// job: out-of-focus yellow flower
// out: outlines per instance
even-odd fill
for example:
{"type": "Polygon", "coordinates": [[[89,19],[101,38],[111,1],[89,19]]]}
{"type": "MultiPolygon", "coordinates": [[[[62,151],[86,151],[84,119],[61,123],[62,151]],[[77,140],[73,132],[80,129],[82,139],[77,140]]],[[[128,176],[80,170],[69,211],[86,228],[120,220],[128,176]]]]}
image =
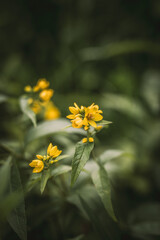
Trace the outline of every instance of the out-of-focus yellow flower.
{"type": "Polygon", "coordinates": [[[44,101],[49,101],[53,95],[54,91],[51,89],[46,89],[42,91],[41,91],[39,95],[40,99],[44,101]]]}
{"type": "Polygon", "coordinates": [[[35,100],[35,102],[34,100],[31,106],[32,111],[36,114],[38,114],[41,110],[41,105],[39,101],[35,100]]]}
{"type": "Polygon", "coordinates": [[[47,120],[56,119],[60,117],[60,112],[58,108],[51,102],[48,102],[46,106],[45,105],[45,109],[44,118],[47,120]]]}
{"type": "Polygon", "coordinates": [[[42,89],[42,90],[49,87],[50,83],[44,78],[40,79],[39,79],[37,83],[37,86],[40,88],[38,89],[42,89]]]}
{"type": "Polygon", "coordinates": [[[44,165],[43,161],[39,160],[32,160],[32,161],[29,165],[34,168],[33,171],[33,173],[38,173],[42,171],[44,167],[44,165]]]}
{"type": "Polygon", "coordinates": [[[25,86],[24,91],[27,92],[31,92],[32,91],[32,87],[30,85],[26,85],[28,86],[25,86]]]}
{"type": "Polygon", "coordinates": [[[54,158],[58,157],[61,153],[63,151],[59,150],[58,150],[57,146],[53,146],[53,145],[54,144],[50,143],[47,150],[47,154],[51,157],[54,158]]]}
{"type": "Polygon", "coordinates": [[[90,125],[95,128],[97,127],[97,126],[96,122],[102,120],[103,118],[103,116],[99,113],[103,113],[101,112],[103,111],[99,110],[99,106],[94,104],[94,103],[88,107],[81,106],[81,108],[80,109],[76,103],[74,103],[75,107],[69,107],[69,109],[72,114],[68,115],[67,118],[71,119],[72,125],[72,127],[77,128],[81,128],[83,125],[85,130],[89,130],[88,129],[90,125]]]}
{"type": "Polygon", "coordinates": [[[29,98],[28,101],[28,103],[29,105],[33,103],[33,98],[29,98]]]}

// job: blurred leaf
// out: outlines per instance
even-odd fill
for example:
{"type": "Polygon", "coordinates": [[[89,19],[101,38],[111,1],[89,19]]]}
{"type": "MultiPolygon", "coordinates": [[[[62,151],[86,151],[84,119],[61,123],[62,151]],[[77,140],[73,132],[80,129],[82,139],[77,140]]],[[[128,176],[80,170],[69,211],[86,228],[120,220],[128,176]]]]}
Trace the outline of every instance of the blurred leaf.
{"type": "Polygon", "coordinates": [[[91,176],[92,176],[92,179],[98,193],[101,198],[102,201],[105,207],[105,208],[110,216],[111,216],[114,221],[117,221],[116,216],[115,216],[112,204],[111,197],[111,188],[107,172],[104,168],[103,166],[100,166],[98,170],[94,171],[91,176]]]}
{"type": "Polygon", "coordinates": [[[8,96],[1,94],[0,95],[0,103],[6,102],[8,100],[8,96]]]}
{"type": "Polygon", "coordinates": [[[7,188],[9,185],[10,176],[11,164],[11,157],[10,157],[5,161],[4,165],[0,168],[0,197],[3,197],[4,194],[7,189],[7,188]]]}
{"type": "Polygon", "coordinates": [[[142,86],[142,91],[141,91],[143,95],[149,106],[154,113],[158,113],[158,112],[160,109],[159,101],[160,91],[160,76],[159,72],[151,71],[147,71],[144,75],[144,80],[142,86]]]}
{"type": "Polygon", "coordinates": [[[142,222],[134,225],[130,227],[130,230],[135,234],[137,235],[135,236],[138,236],[142,234],[147,235],[151,234],[152,235],[160,236],[160,221],[158,222],[142,222]]]}
{"type": "Polygon", "coordinates": [[[68,238],[70,239],[67,238],[66,240],[81,240],[85,237],[84,236],[82,233],[81,235],[79,235],[73,238],[68,238]]]}
{"type": "Polygon", "coordinates": [[[80,129],[72,128],[63,129],[71,123],[66,119],[59,119],[57,120],[52,120],[44,122],[40,124],[35,128],[31,128],[28,132],[26,136],[26,143],[28,143],[32,141],[41,137],[42,137],[55,134],[55,133],[60,132],[76,133],[83,134],[86,132],[80,129]]]}
{"type": "Polygon", "coordinates": [[[159,56],[160,52],[160,45],[152,42],[144,41],[121,41],[123,42],[111,43],[105,46],[97,47],[92,47],[81,50],[80,55],[82,58],[82,60],[86,61],[101,60],[106,59],[120,55],[125,54],[141,52],[153,53],[157,55],[158,54],[159,56]]]}
{"type": "Polygon", "coordinates": [[[60,156],[55,159],[59,161],[65,159],[63,158],[68,158],[70,156],[68,155],[62,155],[60,156]]]}
{"type": "Polygon", "coordinates": [[[95,216],[94,209],[92,209],[91,205],[87,205],[89,204],[80,196],[79,196],[81,204],[85,211],[88,216],[88,217],[92,224],[94,229],[95,229],[96,234],[97,232],[98,239],[106,239],[106,235],[104,230],[103,232],[103,228],[99,220],[98,216],[95,216]]]}
{"type": "Polygon", "coordinates": [[[43,170],[41,178],[41,183],[40,188],[41,194],[42,194],[44,190],[48,180],[50,176],[50,169],[46,169],[48,170],[43,170]]]}
{"type": "Polygon", "coordinates": [[[115,110],[116,110],[131,117],[136,120],[144,122],[144,120],[147,116],[146,112],[144,110],[143,106],[137,100],[129,98],[124,95],[112,94],[105,94],[103,99],[102,97],[102,99],[101,103],[104,108],[109,108],[115,110]]]}
{"type": "Polygon", "coordinates": [[[140,206],[133,210],[134,211],[130,213],[129,220],[130,224],[133,224],[139,222],[149,222],[153,221],[156,222],[160,222],[160,204],[156,202],[152,202],[150,203],[144,204],[140,206]]]}
{"type": "Polygon", "coordinates": [[[19,171],[16,165],[15,161],[13,161],[13,164],[11,169],[10,182],[10,192],[13,193],[19,193],[21,197],[21,199],[20,203],[16,206],[8,217],[8,221],[10,225],[20,238],[22,240],[26,240],[27,238],[27,230],[26,223],[25,206],[23,192],[19,171]]]}
{"type": "Polygon", "coordinates": [[[51,176],[55,177],[64,173],[66,173],[70,171],[71,171],[72,167],[71,169],[71,166],[65,165],[61,165],[56,167],[52,170],[51,171],[51,176]]]}
{"type": "Polygon", "coordinates": [[[28,116],[28,117],[32,122],[34,126],[35,128],[37,124],[36,123],[36,116],[34,112],[33,112],[29,106],[28,102],[28,98],[26,96],[22,96],[20,99],[20,105],[22,112],[28,116]]]}
{"type": "Polygon", "coordinates": [[[87,142],[87,143],[78,142],[76,145],[75,153],[74,157],[72,161],[72,166],[71,181],[71,185],[73,185],[77,179],[80,173],[88,160],[90,156],[90,154],[94,146],[94,143],[87,142]]]}
{"type": "Polygon", "coordinates": [[[115,158],[122,156],[124,153],[124,151],[118,150],[106,150],[106,151],[102,153],[99,157],[102,164],[104,164],[109,161],[115,158]]]}
{"type": "Polygon", "coordinates": [[[29,192],[41,179],[41,174],[31,174],[30,178],[26,185],[26,191],[29,192]]]}

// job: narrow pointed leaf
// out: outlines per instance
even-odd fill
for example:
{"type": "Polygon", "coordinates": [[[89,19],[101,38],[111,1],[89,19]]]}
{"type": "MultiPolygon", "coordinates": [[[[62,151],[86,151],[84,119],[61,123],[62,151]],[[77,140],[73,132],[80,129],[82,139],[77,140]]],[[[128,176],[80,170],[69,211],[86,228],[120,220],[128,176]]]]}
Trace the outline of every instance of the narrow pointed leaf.
{"type": "Polygon", "coordinates": [[[22,197],[21,198],[17,206],[13,209],[11,213],[8,217],[8,221],[13,230],[15,231],[21,240],[26,240],[27,238],[27,231],[26,222],[25,207],[23,191],[20,176],[19,171],[17,167],[15,162],[13,160],[13,164],[11,169],[10,182],[10,190],[11,194],[18,194],[22,197]]]}
{"type": "Polygon", "coordinates": [[[90,156],[90,154],[94,146],[94,143],[87,142],[87,143],[78,142],[76,146],[75,153],[72,163],[72,167],[71,180],[71,185],[73,185],[76,181],[80,173],[88,160],[90,156]]]}
{"type": "Polygon", "coordinates": [[[20,106],[23,113],[28,116],[28,117],[32,122],[34,126],[35,128],[36,126],[36,116],[35,114],[31,109],[28,104],[28,98],[24,96],[23,95],[20,99],[20,106]]]}
{"type": "Polygon", "coordinates": [[[97,191],[99,195],[100,196],[105,208],[110,216],[111,216],[114,221],[117,221],[113,208],[111,198],[111,188],[107,172],[106,171],[103,166],[100,166],[100,168],[92,173],[92,179],[97,191]]]}
{"type": "Polygon", "coordinates": [[[48,169],[49,170],[45,170],[42,172],[41,183],[40,188],[41,194],[42,194],[46,186],[48,180],[50,176],[50,170],[48,169]]]}

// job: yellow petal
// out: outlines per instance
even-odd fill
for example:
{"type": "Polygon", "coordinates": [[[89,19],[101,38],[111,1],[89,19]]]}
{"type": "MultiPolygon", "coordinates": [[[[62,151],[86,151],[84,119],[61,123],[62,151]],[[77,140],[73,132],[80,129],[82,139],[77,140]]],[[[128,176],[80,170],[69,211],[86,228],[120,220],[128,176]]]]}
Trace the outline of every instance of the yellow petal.
{"type": "Polygon", "coordinates": [[[36,155],[36,156],[38,159],[43,160],[43,156],[41,155],[36,155]]]}
{"type": "Polygon", "coordinates": [[[54,155],[53,157],[55,158],[59,156],[61,154],[62,150],[57,150],[54,155]]]}
{"type": "Polygon", "coordinates": [[[97,127],[97,124],[92,120],[87,121],[89,122],[89,124],[95,128],[97,127]]]}
{"type": "Polygon", "coordinates": [[[53,145],[54,144],[50,143],[47,150],[47,154],[50,155],[50,151],[53,146],[53,145]]]}
{"type": "Polygon", "coordinates": [[[103,119],[103,116],[97,113],[96,115],[95,113],[94,120],[95,121],[99,121],[103,119]]]}
{"type": "Polygon", "coordinates": [[[79,109],[78,105],[74,102],[74,106],[79,109]]]}
{"type": "Polygon", "coordinates": [[[55,154],[57,150],[57,146],[56,146],[52,147],[52,149],[50,151],[50,156],[54,156],[54,154],[55,154]]]}
{"type": "Polygon", "coordinates": [[[34,167],[36,167],[38,163],[40,160],[32,160],[32,161],[29,165],[29,166],[34,167]]]}
{"type": "Polygon", "coordinates": [[[69,109],[71,113],[75,115],[79,113],[79,112],[75,107],[71,107],[70,105],[69,109]]]}
{"type": "Polygon", "coordinates": [[[66,117],[69,119],[74,119],[75,117],[75,115],[71,114],[66,117]]]}
{"type": "Polygon", "coordinates": [[[88,125],[88,121],[86,117],[83,119],[83,125],[88,125]]]}

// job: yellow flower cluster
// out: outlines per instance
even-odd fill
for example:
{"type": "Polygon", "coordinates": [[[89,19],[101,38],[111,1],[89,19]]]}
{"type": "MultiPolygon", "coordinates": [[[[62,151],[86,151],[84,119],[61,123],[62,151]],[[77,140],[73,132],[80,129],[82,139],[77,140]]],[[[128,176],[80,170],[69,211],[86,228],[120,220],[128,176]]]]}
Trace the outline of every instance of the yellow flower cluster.
{"type": "Polygon", "coordinates": [[[50,143],[47,150],[47,156],[43,155],[45,156],[40,155],[36,155],[37,159],[33,160],[32,161],[29,165],[34,168],[33,171],[33,173],[37,173],[41,172],[44,168],[44,167],[48,168],[51,164],[58,162],[58,160],[56,158],[60,155],[62,151],[60,150],[58,150],[57,146],[53,146],[53,145],[54,144],[50,143]]]}
{"type": "Polygon", "coordinates": [[[70,106],[69,109],[72,114],[68,115],[67,118],[71,119],[72,125],[72,127],[77,128],[85,127],[84,128],[84,130],[88,130],[90,126],[97,128],[97,126],[96,122],[101,121],[103,118],[102,114],[101,116],[102,111],[100,109],[99,111],[99,106],[94,104],[94,103],[88,107],[81,106],[79,109],[79,107],[75,102],[74,105],[75,107],[70,106]]]}
{"type": "Polygon", "coordinates": [[[29,94],[30,94],[30,98],[28,99],[28,103],[33,112],[36,114],[40,113],[43,109],[44,111],[44,118],[47,120],[56,119],[60,117],[60,112],[57,107],[54,106],[53,102],[50,101],[54,93],[54,90],[48,88],[50,84],[44,77],[43,79],[39,79],[37,83],[33,88],[29,85],[24,88],[25,91],[29,94]]]}
{"type": "Polygon", "coordinates": [[[89,130],[90,126],[91,126],[97,130],[95,131],[97,131],[101,130],[102,126],[97,126],[97,124],[96,122],[100,121],[104,118],[103,117],[101,114],[103,113],[102,110],[99,110],[99,106],[94,104],[94,103],[91,105],[87,107],[83,106],[79,107],[76,103],[74,103],[74,107],[72,106],[69,107],[71,114],[66,117],[70,119],[71,119],[72,125],[72,127],[76,128],[80,128],[83,127],[88,133],[87,138],[83,138],[82,141],[84,143],[88,142],[86,141],[93,142],[94,142],[93,136],[92,138],[91,135],[88,130],[89,130]]]}

